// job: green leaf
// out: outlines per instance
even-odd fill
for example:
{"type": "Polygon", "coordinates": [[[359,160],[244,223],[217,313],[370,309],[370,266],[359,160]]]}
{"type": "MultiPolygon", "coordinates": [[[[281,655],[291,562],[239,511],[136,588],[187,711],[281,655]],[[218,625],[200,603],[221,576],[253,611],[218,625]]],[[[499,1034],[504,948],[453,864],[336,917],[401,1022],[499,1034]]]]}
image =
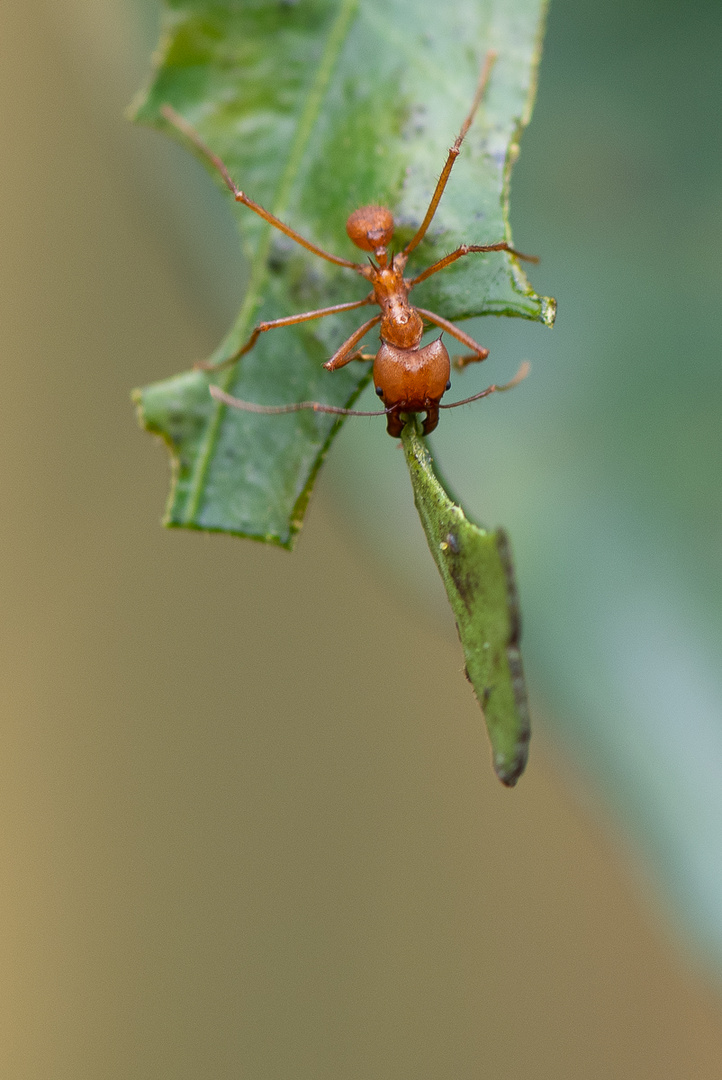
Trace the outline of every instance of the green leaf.
{"type": "Polygon", "coordinates": [[[415,502],[431,552],[441,575],[456,621],[466,663],[466,673],[484,715],[492,747],[494,768],[501,781],[509,787],[515,784],[526,765],[530,732],[526,691],[519,649],[520,619],[509,542],[503,530],[487,531],[469,520],[460,506],[446,492],[433,470],[432,459],[414,420],[403,427],[402,441],[412,481],[415,502]]]}
{"type": "MultiPolygon", "coordinates": [[[[378,202],[389,206],[397,218],[399,242],[409,237],[423,216],[448,149],[470,105],[482,60],[489,48],[499,53],[488,91],[466,141],[429,234],[414,254],[408,273],[417,272],[463,242],[486,243],[511,239],[506,216],[510,170],[533,95],[545,0],[457,0],[442,12],[433,0],[309,0],[297,4],[275,0],[168,0],[154,77],[134,109],[137,120],[167,129],[160,110],[167,102],[183,115],[225,162],[243,190],[312,241],[346,258],[359,258],[345,234],[345,218],[359,205],[378,202]]],[[[166,440],[174,460],[174,479],[166,519],[169,525],[225,531],[291,546],[300,525],[312,482],[340,422],[320,413],[300,413],[270,418],[231,410],[209,398],[209,376],[194,371],[135,392],[142,423],[166,440]]],[[[215,374],[212,380],[242,399],[273,405],[309,399],[348,407],[368,380],[367,365],[355,363],[331,374],[320,366],[368,315],[352,312],[266,333],[236,367],[215,374]]],[[[235,204],[242,246],[252,266],[248,291],[234,327],[213,356],[217,362],[232,354],[257,322],[363,297],[368,285],[351,271],[337,268],[292,243],[248,210],[235,204]]],[[[418,304],[454,320],[481,314],[511,314],[552,324],[553,303],[534,294],[518,264],[503,253],[470,256],[421,284],[413,295],[418,304]]]]}

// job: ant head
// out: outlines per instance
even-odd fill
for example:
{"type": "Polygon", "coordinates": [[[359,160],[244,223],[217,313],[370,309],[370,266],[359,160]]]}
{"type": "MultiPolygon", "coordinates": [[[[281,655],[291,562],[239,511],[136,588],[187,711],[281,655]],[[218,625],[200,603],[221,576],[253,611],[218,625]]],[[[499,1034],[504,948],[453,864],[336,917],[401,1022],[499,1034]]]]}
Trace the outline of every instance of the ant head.
{"type": "Polygon", "coordinates": [[[349,217],[346,224],[346,230],[349,237],[356,246],[365,251],[374,252],[386,247],[392,239],[394,228],[393,216],[388,209],[378,206],[365,206],[354,211],[349,217]]]}

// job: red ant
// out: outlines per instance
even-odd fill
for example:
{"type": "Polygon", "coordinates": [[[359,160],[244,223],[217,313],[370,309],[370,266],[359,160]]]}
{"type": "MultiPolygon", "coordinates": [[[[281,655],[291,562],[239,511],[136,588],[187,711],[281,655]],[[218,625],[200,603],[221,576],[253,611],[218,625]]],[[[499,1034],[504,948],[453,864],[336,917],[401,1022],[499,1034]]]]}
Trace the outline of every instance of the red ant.
{"type": "Polygon", "coordinates": [[[378,303],[382,311],[360,326],[323,366],[331,372],[355,359],[374,360],[373,372],[374,386],[385,407],[383,413],[364,413],[311,402],[277,406],[261,406],[234,398],[211,385],[213,398],[247,411],[276,414],[306,409],[343,415],[387,415],[387,433],[398,438],[405,424],[404,414],[426,412],[422,431],[425,436],[437,427],[440,408],[453,408],[515,385],[526,375],[526,366],[509,385],[491,387],[465,400],[442,406],[439,401],[450,386],[450,359],[441,337],[420,348],[425,321],[449,333],[472,351],[456,360],[457,367],[486,359],[488,351],[448,320],[433,312],[412,306],[407,297],[412,288],[465,255],[477,252],[506,251],[520,259],[538,263],[537,257],[521,254],[504,241],[487,245],[464,244],[411,279],[403,277],[409,256],[423,239],[433,219],[462,144],[484,94],[496,55],[492,50],[486,56],[472,105],[448,156],[424,218],[416,233],[401,252],[389,256],[387,249],[393,237],[394,219],[389,209],[379,206],[364,206],[351,213],[346,224],[347,235],[357,247],[375,256],[366,264],[358,264],[330,254],[301,236],[238,189],[223,162],[209,149],[189,123],[166,104],[161,110],[164,117],[193,143],[218,170],[234,198],[308,250],[330,262],[355,271],[372,283],[372,290],[364,299],[259,323],[245,343],[220,365],[198,364],[209,371],[235,362],[252,349],[262,332],[378,303]],[[380,322],[381,345],[375,357],[356,348],[368,331],[380,322]]]}

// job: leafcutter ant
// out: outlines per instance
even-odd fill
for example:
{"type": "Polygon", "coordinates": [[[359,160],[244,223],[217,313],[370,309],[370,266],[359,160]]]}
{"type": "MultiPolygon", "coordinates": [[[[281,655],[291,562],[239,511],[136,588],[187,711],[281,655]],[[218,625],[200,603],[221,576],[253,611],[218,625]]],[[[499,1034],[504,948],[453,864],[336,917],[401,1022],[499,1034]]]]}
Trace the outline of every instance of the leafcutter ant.
{"type": "Polygon", "coordinates": [[[410,255],[423,239],[435,215],[455,161],[487,87],[496,54],[490,50],[486,56],[471,108],[451,149],[422,222],[414,236],[400,252],[388,254],[394,230],[394,219],[389,209],[379,206],[364,206],[354,211],[347,220],[346,231],[353,244],[369,254],[368,264],[355,263],[329,253],[301,236],[238,189],[221,159],[208,148],[193,127],[168,104],[161,109],[163,117],[191,141],[197,149],[218,170],[234,198],[303,247],[330,262],[354,271],[371,283],[372,291],[362,299],[259,323],[246,342],[220,365],[198,364],[207,371],[234,363],[253,348],[260,335],[267,331],[375,304],[382,310],[361,325],[323,366],[331,372],[356,359],[373,360],[373,384],[385,407],[382,413],[365,413],[310,401],[269,407],[242,401],[211,385],[211,394],[218,400],[247,411],[275,414],[306,409],[344,415],[386,415],[388,434],[399,437],[408,414],[424,412],[423,435],[429,434],[437,426],[440,408],[454,408],[517,384],[527,374],[525,365],[512,382],[502,386],[493,386],[464,400],[445,405],[439,403],[450,386],[450,358],[441,337],[421,348],[425,322],[437,327],[462,343],[471,352],[456,359],[456,367],[484,360],[489,352],[452,323],[434,312],[412,306],[407,296],[415,286],[469,253],[503,251],[532,263],[539,259],[519,252],[504,241],[486,245],[464,244],[409,280],[403,276],[410,255]],[[380,323],[381,345],[374,357],[357,348],[367,332],[380,323]]]}

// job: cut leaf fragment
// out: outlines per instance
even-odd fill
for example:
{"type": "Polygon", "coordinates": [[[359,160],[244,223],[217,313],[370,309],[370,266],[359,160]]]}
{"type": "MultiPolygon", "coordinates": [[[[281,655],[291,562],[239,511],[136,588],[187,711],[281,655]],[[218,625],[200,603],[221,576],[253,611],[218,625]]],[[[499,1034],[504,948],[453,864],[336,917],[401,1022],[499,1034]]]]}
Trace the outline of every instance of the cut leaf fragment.
{"type": "MultiPolygon", "coordinates": [[[[470,106],[483,57],[492,48],[498,56],[488,89],[426,239],[414,253],[410,276],[461,245],[511,240],[506,214],[510,171],[532,103],[544,0],[459,0],[439,17],[438,4],[423,0],[316,0],[311,4],[218,4],[209,0],[168,0],[155,76],[135,108],[136,119],[167,129],[161,110],[166,103],[186,118],[224,162],[243,191],[313,242],[344,258],[357,258],[343,228],[348,215],[361,204],[382,203],[394,212],[399,244],[407,240],[422,219],[448,148],[470,106]]],[[[207,374],[186,373],[135,392],[142,424],[165,439],[174,459],[174,479],[166,519],[170,525],[231,532],[290,547],[300,526],[313,481],[340,421],[317,412],[270,418],[231,410],[209,398],[207,374]]],[[[264,404],[314,400],[349,407],[368,380],[368,366],[356,363],[330,374],[321,365],[363,320],[355,311],[268,332],[236,367],[217,372],[212,380],[237,397],[264,404]]],[[[295,245],[244,207],[236,207],[243,248],[251,264],[250,286],[235,325],[213,358],[218,362],[233,354],[257,322],[363,298],[367,288],[355,272],[334,267],[295,245]]],[[[484,314],[512,315],[552,324],[553,302],[534,294],[519,264],[504,253],[466,257],[418,286],[413,302],[453,320],[484,314]]]]}

